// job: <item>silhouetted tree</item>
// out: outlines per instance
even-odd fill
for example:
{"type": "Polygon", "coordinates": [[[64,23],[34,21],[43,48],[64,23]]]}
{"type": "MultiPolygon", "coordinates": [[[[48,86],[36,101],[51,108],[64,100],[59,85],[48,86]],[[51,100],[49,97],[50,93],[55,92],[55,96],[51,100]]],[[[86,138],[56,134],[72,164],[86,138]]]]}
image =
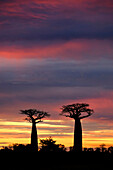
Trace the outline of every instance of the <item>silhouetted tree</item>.
{"type": "Polygon", "coordinates": [[[32,152],[32,149],[30,144],[25,144],[27,145],[22,144],[14,143],[16,144],[12,144],[6,147],[2,147],[2,149],[1,150],[5,152],[32,152]]]}
{"type": "Polygon", "coordinates": [[[55,141],[50,137],[45,139],[40,139],[41,148],[40,151],[42,151],[46,152],[44,151],[48,152],[52,151],[53,152],[60,152],[58,151],[62,152],[60,151],[66,151],[65,146],[61,144],[56,144],[56,141],[55,141]]]}
{"type": "Polygon", "coordinates": [[[5,147],[3,146],[0,150],[0,151],[5,152],[12,152],[12,149],[10,147],[6,146],[5,147]]]}
{"type": "Polygon", "coordinates": [[[71,118],[75,120],[74,133],[74,151],[81,152],[82,150],[82,129],[81,122],[80,120],[90,116],[94,111],[91,109],[89,109],[89,104],[83,103],[77,103],[75,104],[67,105],[63,105],[61,109],[62,109],[62,111],[60,115],[61,115],[71,118]]]}
{"type": "Polygon", "coordinates": [[[101,152],[101,148],[97,147],[95,148],[95,152],[101,152]]]}
{"type": "Polygon", "coordinates": [[[33,150],[33,151],[37,151],[38,149],[38,139],[36,125],[37,123],[42,122],[42,119],[47,116],[51,116],[46,112],[45,112],[38,110],[34,109],[31,109],[27,110],[19,110],[21,111],[20,114],[24,114],[27,115],[27,118],[24,119],[28,121],[31,123],[32,123],[32,127],[31,138],[31,146],[33,150]]]}
{"type": "Polygon", "coordinates": [[[110,153],[113,153],[113,146],[110,146],[108,149],[109,154],[110,153]]]}
{"type": "Polygon", "coordinates": [[[105,152],[106,150],[105,146],[106,146],[104,143],[100,145],[101,152],[105,152]]]}

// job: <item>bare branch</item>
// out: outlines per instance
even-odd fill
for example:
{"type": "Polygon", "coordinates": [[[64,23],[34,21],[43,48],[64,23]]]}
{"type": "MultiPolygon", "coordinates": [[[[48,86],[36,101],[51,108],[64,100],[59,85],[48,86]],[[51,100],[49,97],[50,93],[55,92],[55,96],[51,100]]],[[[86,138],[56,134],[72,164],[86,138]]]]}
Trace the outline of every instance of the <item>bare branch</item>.
{"type": "Polygon", "coordinates": [[[91,116],[89,115],[85,115],[87,116],[78,117],[81,119],[91,116]]]}
{"type": "Polygon", "coordinates": [[[30,121],[28,122],[32,123],[32,119],[28,118],[25,118],[25,120],[30,121]]]}
{"type": "Polygon", "coordinates": [[[86,109],[86,113],[87,115],[79,117],[81,119],[83,119],[92,115],[94,112],[92,109],[86,109]]]}

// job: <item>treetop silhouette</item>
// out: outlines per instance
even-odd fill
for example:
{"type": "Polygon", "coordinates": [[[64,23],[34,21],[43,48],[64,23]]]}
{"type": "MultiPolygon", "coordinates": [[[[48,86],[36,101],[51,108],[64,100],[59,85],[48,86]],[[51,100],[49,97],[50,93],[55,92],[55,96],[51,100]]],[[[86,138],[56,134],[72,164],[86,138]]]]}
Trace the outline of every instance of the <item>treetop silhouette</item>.
{"type": "Polygon", "coordinates": [[[51,115],[46,112],[41,111],[39,110],[33,109],[30,109],[26,110],[19,110],[22,112],[19,114],[23,114],[27,115],[27,118],[24,119],[28,121],[31,123],[36,122],[34,123],[44,122],[40,119],[44,119],[43,118],[51,115]]]}
{"type": "Polygon", "coordinates": [[[93,109],[89,109],[88,106],[89,108],[89,104],[83,103],[78,103],[74,104],[68,105],[63,105],[61,109],[62,109],[62,113],[59,115],[61,115],[75,119],[77,118],[81,119],[91,116],[93,113],[94,112],[93,109]],[[87,115],[83,115],[82,117],[82,113],[85,113],[87,115]]]}
{"type": "Polygon", "coordinates": [[[24,119],[30,122],[31,124],[32,122],[32,126],[31,139],[31,145],[33,150],[36,151],[38,150],[38,141],[37,137],[38,139],[37,133],[36,124],[43,121],[42,120],[42,119],[48,116],[49,116],[51,115],[46,112],[41,111],[39,110],[33,109],[30,109],[26,110],[20,110],[20,114],[24,114],[28,116],[24,119]]]}
{"type": "Polygon", "coordinates": [[[73,118],[75,120],[74,133],[74,150],[78,152],[81,152],[82,150],[82,128],[80,120],[90,116],[92,115],[94,111],[92,111],[94,110],[89,108],[89,104],[83,103],[75,103],[77,104],[63,105],[61,109],[62,109],[62,111],[60,115],[67,116],[65,117],[73,118]]]}
{"type": "Polygon", "coordinates": [[[40,142],[41,146],[40,151],[52,152],[50,151],[55,152],[60,152],[58,151],[62,152],[60,151],[66,151],[66,149],[64,145],[60,144],[56,144],[56,141],[54,140],[50,137],[45,139],[40,139],[40,142]]]}

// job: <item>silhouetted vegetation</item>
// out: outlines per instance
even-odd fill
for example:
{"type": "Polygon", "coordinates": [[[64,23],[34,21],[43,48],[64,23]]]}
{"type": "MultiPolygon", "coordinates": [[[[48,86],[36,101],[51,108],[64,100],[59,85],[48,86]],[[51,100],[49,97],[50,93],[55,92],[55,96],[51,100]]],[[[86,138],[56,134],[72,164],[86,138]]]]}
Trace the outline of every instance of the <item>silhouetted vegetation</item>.
{"type": "Polygon", "coordinates": [[[41,152],[59,152],[66,151],[66,149],[64,145],[60,144],[56,144],[56,141],[55,141],[50,137],[45,139],[40,139],[41,148],[40,149],[41,152]]]}
{"type": "Polygon", "coordinates": [[[81,152],[82,150],[82,129],[81,122],[80,120],[90,116],[92,115],[94,111],[91,109],[89,109],[89,104],[83,103],[75,103],[77,104],[66,105],[62,106],[62,113],[59,115],[61,115],[71,118],[75,120],[74,135],[74,150],[77,152],[81,152]]]}
{"type": "Polygon", "coordinates": [[[83,152],[79,153],[73,152],[71,151],[67,152],[63,150],[59,150],[59,145],[55,146],[56,141],[52,140],[54,139],[48,138],[50,139],[41,139],[41,142],[42,146],[39,152],[32,152],[32,149],[30,145],[16,144],[12,145],[8,147],[5,147],[0,150],[1,161],[1,165],[4,169],[15,170],[33,169],[40,170],[76,170],[86,170],[84,169],[91,170],[95,170],[107,169],[107,170],[111,169],[112,165],[113,155],[113,147],[110,147],[105,150],[107,151],[102,152],[101,147],[99,152],[97,152],[96,148],[85,148],[83,152]]]}
{"type": "MultiPolygon", "coordinates": [[[[52,140],[52,137],[49,137],[45,139],[40,139],[40,145],[39,152],[71,152],[70,153],[74,152],[74,147],[69,147],[68,151],[67,150],[65,146],[66,145],[60,144],[56,144],[56,142],[53,138],[52,140]]],[[[0,152],[33,152],[33,149],[31,144],[20,144],[16,143],[5,147],[2,147],[0,150],[0,152]]],[[[87,153],[85,152],[90,153],[88,152],[92,153],[90,152],[95,153],[104,153],[113,154],[113,146],[111,146],[107,148],[104,146],[106,146],[105,144],[101,144],[100,147],[92,148],[84,148],[82,149],[82,153],[87,153]]]]}
{"type": "MultiPolygon", "coordinates": [[[[56,141],[54,140],[50,137],[45,139],[40,139],[40,146],[41,144],[39,151],[40,152],[62,152],[66,151],[66,149],[64,145],[60,144],[56,144],[56,141]]],[[[31,144],[25,144],[27,145],[21,144],[15,143],[17,144],[13,144],[6,147],[2,147],[2,149],[0,151],[9,152],[32,152],[34,151],[31,144]]]]}
{"type": "Polygon", "coordinates": [[[32,148],[31,144],[25,144],[27,145],[21,144],[15,143],[17,144],[13,144],[6,147],[2,147],[1,151],[4,152],[32,152],[33,151],[32,148]]]}
{"type": "Polygon", "coordinates": [[[30,109],[26,110],[21,110],[20,114],[24,114],[27,115],[27,118],[24,119],[28,121],[31,123],[32,123],[32,127],[31,138],[31,146],[33,151],[38,151],[38,141],[37,143],[38,139],[37,131],[36,124],[43,121],[42,120],[42,119],[48,116],[51,116],[46,112],[41,111],[39,110],[33,109],[30,109]]]}
{"type": "Polygon", "coordinates": [[[2,160],[3,165],[1,164],[4,169],[8,169],[10,170],[14,169],[19,170],[29,169],[44,170],[76,170],[83,170],[87,169],[88,170],[103,169],[107,169],[107,170],[111,169],[112,165],[113,155],[113,148],[112,146],[103,150],[102,151],[102,146],[98,147],[100,149],[94,148],[84,148],[82,152],[78,153],[74,152],[71,150],[67,152],[65,149],[65,146],[60,144],[56,144],[56,143],[57,142],[50,137],[45,139],[40,139],[41,148],[40,148],[39,152],[35,152],[35,155],[30,144],[25,145],[21,144],[14,144],[10,145],[7,147],[3,147],[0,151],[0,155],[3,160],[3,162],[2,160]]]}
{"type": "Polygon", "coordinates": [[[4,169],[8,169],[10,170],[14,169],[18,170],[23,169],[53,170],[76,170],[82,170],[86,169],[89,170],[102,169],[107,168],[105,169],[109,170],[109,166],[111,169],[113,157],[113,146],[112,146],[108,148],[107,149],[105,144],[101,144],[99,147],[95,148],[83,148],[82,150],[82,129],[81,122],[80,120],[90,116],[93,112],[93,110],[89,109],[89,105],[84,103],[80,104],[80,103],[70,105],[62,106],[62,111],[61,115],[72,118],[75,120],[74,134],[74,146],[69,148],[71,149],[67,151],[64,145],[55,143],[57,142],[50,137],[45,139],[40,139],[40,145],[39,152],[33,152],[38,150],[38,142],[36,124],[43,121],[42,120],[43,118],[50,115],[47,112],[39,111],[35,109],[23,110],[21,110],[21,114],[23,114],[27,115],[26,120],[32,123],[31,142],[31,144],[13,144],[6,147],[2,147],[0,150],[0,155],[3,159],[5,161],[3,165],[1,165],[4,169]]]}

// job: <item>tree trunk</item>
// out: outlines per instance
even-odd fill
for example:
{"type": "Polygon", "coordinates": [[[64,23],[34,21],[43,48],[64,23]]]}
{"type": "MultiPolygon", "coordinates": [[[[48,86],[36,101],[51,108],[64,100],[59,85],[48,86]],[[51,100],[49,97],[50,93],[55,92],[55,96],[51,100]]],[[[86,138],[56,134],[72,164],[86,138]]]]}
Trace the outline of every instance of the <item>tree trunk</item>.
{"type": "Polygon", "coordinates": [[[82,130],[81,123],[79,118],[76,118],[75,121],[74,134],[74,150],[77,152],[81,152],[82,150],[82,130]]]}
{"type": "Polygon", "coordinates": [[[37,137],[37,133],[36,124],[35,122],[32,122],[32,126],[31,139],[31,146],[33,150],[34,151],[38,151],[38,142],[36,141],[38,141],[37,137]]]}

